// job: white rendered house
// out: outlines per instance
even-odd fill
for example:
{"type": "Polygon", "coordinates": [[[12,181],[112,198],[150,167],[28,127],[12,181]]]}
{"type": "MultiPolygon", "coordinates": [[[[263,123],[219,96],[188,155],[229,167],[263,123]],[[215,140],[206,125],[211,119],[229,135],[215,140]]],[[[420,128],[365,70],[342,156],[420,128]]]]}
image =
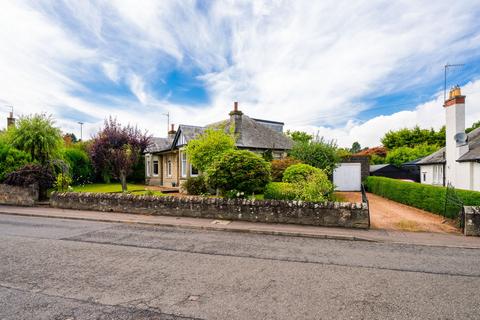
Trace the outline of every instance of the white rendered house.
{"type": "Polygon", "coordinates": [[[461,95],[460,87],[455,87],[450,92],[449,99],[445,101],[444,107],[446,118],[446,147],[443,148],[421,160],[417,163],[420,167],[420,179],[421,183],[435,185],[445,186],[450,183],[456,188],[461,189],[480,191],[480,128],[474,130],[468,134],[465,134],[465,96],[461,95]]]}

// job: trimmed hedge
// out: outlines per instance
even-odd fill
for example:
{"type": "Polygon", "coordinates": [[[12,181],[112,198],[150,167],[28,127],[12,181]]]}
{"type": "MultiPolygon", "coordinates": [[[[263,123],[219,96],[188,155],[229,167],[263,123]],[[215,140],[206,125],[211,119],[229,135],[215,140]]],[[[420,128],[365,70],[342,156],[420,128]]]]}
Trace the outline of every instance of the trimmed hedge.
{"type": "Polygon", "coordinates": [[[282,182],[271,182],[266,185],[264,192],[264,199],[285,200],[295,200],[297,197],[299,192],[297,187],[294,184],[282,182]]]}
{"type": "MultiPolygon", "coordinates": [[[[445,211],[445,203],[446,187],[435,186],[411,182],[402,181],[394,179],[382,177],[371,176],[366,179],[365,184],[368,191],[381,196],[395,201],[401,203],[451,218],[457,218],[458,212],[450,210],[445,211]]],[[[463,201],[464,205],[475,206],[480,205],[480,192],[457,189],[455,191],[459,198],[463,201]]]]}

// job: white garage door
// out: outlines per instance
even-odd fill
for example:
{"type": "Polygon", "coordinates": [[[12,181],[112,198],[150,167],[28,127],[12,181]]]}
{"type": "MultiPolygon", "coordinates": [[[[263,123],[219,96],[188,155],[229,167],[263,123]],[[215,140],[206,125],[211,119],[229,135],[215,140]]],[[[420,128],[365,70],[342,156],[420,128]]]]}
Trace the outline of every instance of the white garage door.
{"type": "Polygon", "coordinates": [[[336,187],[336,190],[341,191],[361,191],[361,163],[341,163],[334,171],[333,177],[333,181],[336,187]]]}

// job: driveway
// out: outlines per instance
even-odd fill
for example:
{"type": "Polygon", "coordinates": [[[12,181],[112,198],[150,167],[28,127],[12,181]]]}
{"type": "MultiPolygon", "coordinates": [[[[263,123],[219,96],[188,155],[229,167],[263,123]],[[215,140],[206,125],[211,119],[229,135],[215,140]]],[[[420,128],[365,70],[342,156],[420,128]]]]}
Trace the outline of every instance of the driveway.
{"type": "MultiPolygon", "coordinates": [[[[430,213],[426,211],[392,201],[368,192],[367,196],[369,200],[371,223],[372,228],[380,229],[406,231],[419,231],[445,233],[457,233],[461,232],[456,228],[454,220],[446,219],[444,217],[430,213]]],[[[361,192],[338,192],[346,201],[357,202],[361,201],[361,192]]]]}

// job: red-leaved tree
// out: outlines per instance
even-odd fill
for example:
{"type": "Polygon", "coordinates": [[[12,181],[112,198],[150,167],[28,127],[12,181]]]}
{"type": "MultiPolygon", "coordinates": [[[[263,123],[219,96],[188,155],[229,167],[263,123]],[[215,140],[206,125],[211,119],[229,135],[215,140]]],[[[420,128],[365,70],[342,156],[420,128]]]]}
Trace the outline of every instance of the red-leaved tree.
{"type": "Polygon", "coordinates": [[[123,192],[127,191],[127,186],[126,179],[140,159],[143,152],[149,144],[151,138],[146,133],[142,133],[138,128],[130,126],[123,127],[117,120],[110,117],[104,124],[104,128],[94,136],[90,150],[91,159],[96,172],[103,176],[110,175],[120,180],[123,192]]]}

